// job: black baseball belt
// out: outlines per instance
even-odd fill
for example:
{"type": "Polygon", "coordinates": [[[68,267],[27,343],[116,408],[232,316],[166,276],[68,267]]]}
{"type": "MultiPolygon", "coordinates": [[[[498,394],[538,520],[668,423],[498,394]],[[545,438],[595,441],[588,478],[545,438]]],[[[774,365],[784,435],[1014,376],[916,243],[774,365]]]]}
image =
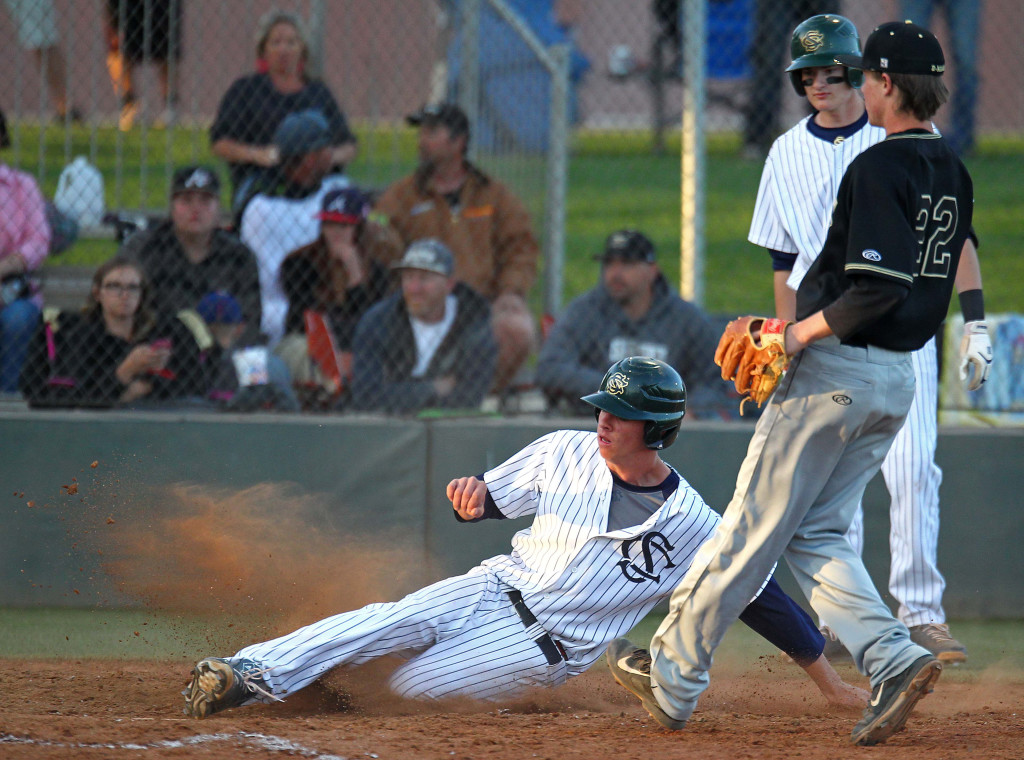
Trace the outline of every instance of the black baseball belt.
{"type": "Polygon", "coordinates": [[[553,639],[548,632],[541,627],[534,615],[525,604],[521,592],[512,588],[505,592],[527,631],[528,636],[533,640],[545,656],[549,665],[555,665],[562,661],[569,661],[561,643],[553,639]]]}

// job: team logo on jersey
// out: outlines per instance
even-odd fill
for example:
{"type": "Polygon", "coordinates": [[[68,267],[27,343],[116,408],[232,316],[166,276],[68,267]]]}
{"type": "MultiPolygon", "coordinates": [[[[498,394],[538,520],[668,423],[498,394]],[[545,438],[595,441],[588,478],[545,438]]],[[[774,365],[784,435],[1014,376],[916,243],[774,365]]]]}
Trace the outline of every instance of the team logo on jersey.
{"type": "Polygon", "coordinates": [[[606,388],[607,392],[613,395],[622,395],[628,386],[628,377],[622,373],[616,371],[608,380],[606,388]]]}
{"type": "Polygon", "coordinates": [[[871,249],[867,249],[862,252],[862,257],[869,261],[878,262],[882,260],[882,256],[877,250],[871,249]]]}
{"type": "Polygon", "coordinates": [[[811,30],[800,36],[800,42],[806,52],[811,53],[820,49],[823,45],[825,41],[824,34],[818,30],[811,30]]]}
{"type": "Polygon", "coordinates": [[[675,549],[661,532],[652,531],[637,538],[622,542],[620,550],[623,557],[617,564],[628,581],[635,583],[641,583],[647,581],[660,582],[660,573],[655,573],[655,552],[659,552],[665,563],[665,569],[675,567],[675,563],[671,561],[669,553],[675,549]],[[640,543],[640,555],[635,558],[631,557],[632,549],[640,543]],[[639,566],[636,562],[642,559],[643,567],[639,566]]]}

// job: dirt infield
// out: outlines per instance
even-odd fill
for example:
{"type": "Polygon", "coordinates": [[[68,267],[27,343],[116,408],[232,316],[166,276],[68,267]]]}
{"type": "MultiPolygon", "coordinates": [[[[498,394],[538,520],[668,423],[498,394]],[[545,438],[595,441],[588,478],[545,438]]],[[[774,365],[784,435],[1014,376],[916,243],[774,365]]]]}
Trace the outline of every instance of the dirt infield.
{"type": "MultiPolygon", "coordinates": [[[[114,623],[100,634],[63,622],[46,629],[107,645],[129,637],[144,642],[168,626],[181,636],[181,644],[147,659],[0,659],[0,759],[240,758],[272,757],[413,759],[518,758],[745,759],[882,757],[919,760],[1024,758],[1024,673],[988,655],[988,665],[949,671],[913,714],[907,730],[879,748],[854,748],[847,743],[858,713],[829,712],[823,698],[797,667],[744,646],[722,647],[712,672],[712,684],[686,731],[671,733],[656,727],[631,696],[615,685],[603,662],[563,687],[498,705],[460,701],[427,705],[396,699],[383,688],[391,662],[379,661],[355,670],[335,672],[281,704],[248,706],[199,721],[183,717],[181,693],[196,657],[227,652],[338,611],[397,596],[418,569],[403,557],[399,545],[354,540],[328,531],[313,505],[291,498],[282,512],[280,491],[259,485],[233,495],[182,488],[137,513],[117,511],[114,497],[72,503],[67,530],[101,567],[82,566],[81,575],[103,572],[149,613],[178,610],[181,615],[153,619],[153,628],[125,629],[114,623]],[[234,623],[202,623],[206,613],[219,613],[234,623]]],[[[839,666],[849,682],[867,686],[851,666],[839,666]]]]}
{"type": "Polygon", "coordinates": [[[919,705],[906,730],[878,748],[854,748],[846,742],[857,715],[828,713],[821,698],[797,671],[764,658],[745,672],[716,672],[700,709],[684,732],[670,733],[655,727],[629,695],[617,688],[600,665],[564,687],[500,706],[465,703],[426,706],[397,700],[375,689],[380,668],[335,675],[278,705],[261,705],[225,712],[201,722],[182,717],[180,692],[190,667],[185,662],[29,661],[0,660],[3,707],[0,711],[0,756],[7,758],[111,758],[273,757],[417,759],[422,758],[661,758],[743,759],[820,758],[1015,758],[1024,757],[1024,682],[992,671],[971,683],[940,680],[936,691],[919,705]]]}

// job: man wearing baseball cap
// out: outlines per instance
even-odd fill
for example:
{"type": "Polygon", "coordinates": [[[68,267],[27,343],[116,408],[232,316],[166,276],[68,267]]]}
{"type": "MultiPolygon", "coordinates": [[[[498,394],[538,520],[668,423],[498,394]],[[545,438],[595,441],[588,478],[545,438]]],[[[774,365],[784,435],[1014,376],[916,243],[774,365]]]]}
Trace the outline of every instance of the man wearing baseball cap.
{"type": "MultiPolygon", "coordinates": [[[[857,669],[871,678],[872,696],[850,737],[853,744],[874,746],[902,730],[919,700],[931,692],[943,669],[943,661],[912,640],[907,627],[893,616],[845,535],[868,482],[875,476],[911,408],[916,384],[911,354],[932,338],[945,318],[954,286],[969,317],[984,320],[980,270],[972,248],[964,248],[973,220],[974,192],[970,174],[944,139],[932,130],[931,119],[948,96],[941,79],[945,64],[942,48],[931,32],[911,23],[891,22],[874,29],[860,55],[838,54],[836,62],[865,72],[862,90],[870,123],[883,128],[887,137],[856,156],[841,180],[826,241],[797,290],[796,321],[762,320],[755,339],[782,347],[789,367],[770,396],[753,434],[737,485],[713,544],[721,551],[702,553],[670,599],[670,612],[651,641],[650,652],[620,641],[608,661],[616,680],[635,695],[663,727],[683,729],[708,683],[712,657],[725,632],[750,601],[774,563],[783,555],[815,612],[849,649],[857,669]]],[[[980,386],[992,359],[991,347],[983,330],[964,339],[978,350],[977,362],[970,361],[980,386]]]]}
{"type": "Polygon", "coordinates": [[[288,299],[282,287],[280,275],[282,261],[292,252],[315,241],[320,234],[320,220],[318,216],[326,193],[350,186],[349,180],[342,175],[330,174],[332,155],[330,128],[326,118],[317,110],[310,109],[289,114],[276,129],[274,139],[280,153],[280,162],[269,179],[244,206],[240,221],[240,238],[255,252],[259,270],[262,299],[262,329],[274,345],[284,336],[288,299]]]}
{"type": "Polygon", "coordinates": [[[592,414],[590,407],[577,400],[599,384],[608,365],[631,355],[646,355],[669,363],[684,379],[688,392],[688,414],[698,418],[734,414],[738,406],[728,397],[713,361],[718,336],[701,309],[683,299],[672,289],[657,264],[654,243],[638,230],[623,229],[608,235],[603,250],[593,258],[602,263],[599,285],[574,300],[554,325],[543,346],[537,364],[537,381],[552,404],[565,413],[592,414]]]}
{"type": "Polygon", "coordinates": [[[486,300],[467,285],[456,280],[454,255],[447,245],[436,239],[416,240],[408,247],[402,259],[392,265],[400,276],[401,290],[373,307],[363,316],[356,330],[353,346],[353,405],[358,409],[396,414],[413,414],[426,408],[463,409],[478,408],[489,388],[495,371],[497,348],[490,321],[490,307],[486,300]]]}
{"type": "Polygon", "coordinates": [[[195,309],[201,298],[209,292],[220,291],[231,294],[240,305],[247,324],[258,326],[261,313],[259,283],[255,259],[250,249],[221,227],[220,182],[215,170],[205,165],[189,165],[178,169],[173,174],[170,191],[170,218],[129,238],[122,247],[121,253],[135,259],[141,264],[151,283],[154,306],[160,311],[175,313],[185,309],[195,309]]]}
{"type": "Polygon", "coordinates": [[[405,245],[422,238],[438,238],[453,251],[456,277],[480,293],[491,303],[493,325],[500,352],[494,390],[503,389],[529,354],[536,341],[536,325],[525,299],[535,280],[539,250],[525,206],[507,187],[481,170],[466,159],[471,127],[465,112],[453,102],[427,105],[407,117],[408,123],[419,128],[419,166],[415,172],[391,185],[378,200],[374,210],[384,216],[405,245]]]}

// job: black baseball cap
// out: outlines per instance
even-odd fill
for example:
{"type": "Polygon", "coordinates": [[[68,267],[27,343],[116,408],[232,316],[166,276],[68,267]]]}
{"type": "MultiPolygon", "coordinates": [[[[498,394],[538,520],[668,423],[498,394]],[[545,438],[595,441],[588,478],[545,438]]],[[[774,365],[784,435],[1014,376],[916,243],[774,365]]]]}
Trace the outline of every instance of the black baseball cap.
{"type": "Polygon", "coordinates": [[[469,135],[470,131],[469,121],[464,111],[457,105],[453,103],[440,103],[426,105],[406,117],[407,123],[413,126],[429,125],[427,126],[441,125],[446,126],[453,137],[461,135],[469,135]]]}
{"type": "Polygon", "coordinates": [[[595,256],[595,260],[606,261],[613,259],[651,263],[656,261],[654,245],[648,237],[639,231],[628,229],[624,229],[612,233],[606,240],[604,250],[601,254],[595,256]]]}
{"type": "Polygon", "coordinates": [[[904,22],[890,22],[876,27],[866,41],[861,55],[849,54],[839,54],[835,56],[835,62],[849,67],[864,70],[887,73],[941,76],[945,70],[944,54],[938,40],[930,31],[908,20],[904,22]]]}
{"type": "Polygon", "coordinates": [[[172,197],[180,193],[188,191],[197,191],[206,193],[217,197],[220,192],[220,182],[217,174],[211,167],[200,165],[190,165],[177,170],[172,177],[171,190],[172,197]]]}

